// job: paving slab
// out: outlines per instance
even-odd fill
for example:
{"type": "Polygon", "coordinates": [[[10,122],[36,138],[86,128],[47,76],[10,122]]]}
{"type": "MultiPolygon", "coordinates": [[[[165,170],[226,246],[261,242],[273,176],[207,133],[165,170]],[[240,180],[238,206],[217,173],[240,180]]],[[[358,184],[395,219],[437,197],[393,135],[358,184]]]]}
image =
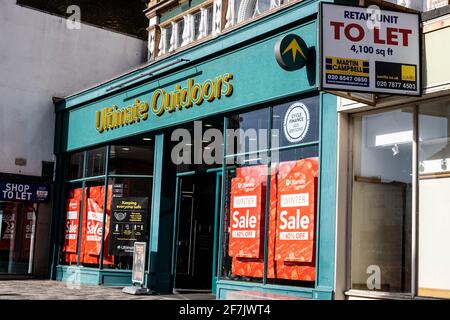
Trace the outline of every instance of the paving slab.
{"type": "Polygon", "coordinates": [[[160,295],[156,294],[152,295],[131,295],[122,292],[123,287],[115,287],[73,284],[65,282],[49,280],[0,280],[0,300],[214,300],[216,295],[208,293],[191,293],[160,295]]]}

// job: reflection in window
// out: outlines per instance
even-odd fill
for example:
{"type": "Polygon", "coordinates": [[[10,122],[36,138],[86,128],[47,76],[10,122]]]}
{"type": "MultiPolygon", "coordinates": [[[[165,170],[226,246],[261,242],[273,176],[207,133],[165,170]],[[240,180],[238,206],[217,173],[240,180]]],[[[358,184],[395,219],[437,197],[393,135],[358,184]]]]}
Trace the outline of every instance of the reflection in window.
{"type": "Polygon", "coordinates": [[[78,152],[71,155],[70,156],[67,162],[66,173],[66,179],[70,180],[79,179],[83,177],[83,168],[84,152],[78,152]]]}
{"type": "Polygon", "coordinates": [[[234,135],[230,135],[231,131],[227,131],[227,155],[232,154],[248,152],[254,152],[258,150],[263,150],[268,148],[269,111],[269,108],[262,109],[234,115],[228,118],[229,124],[228,129],[234,129],[234,135]]]}
{"type": "Polygon", "coordinates": [[[351,236],[351,285],[352,289],[375,290],[390,292],[411,292],[411,255],[412,183],[412,164],[413,108],[405,108],[378,114],[359,116],[355,117],[353,123],[353,176],[352,199],[351,236]]]}
{"type": "Polygon", "coordinates": [[[103,175],[105,170],[105,166],[106,148],[105,147],[89,150],[87,152],[86,177],[93,177],[101,175],[103,175]]]}
{"type": "Polygon", "coordinates": [[[153,149],[153,142],[147,145],[114,145],[110,147],[110,151],[109,174],[130,174],[153,175],[153,162],[154,158],[153,149]]]}

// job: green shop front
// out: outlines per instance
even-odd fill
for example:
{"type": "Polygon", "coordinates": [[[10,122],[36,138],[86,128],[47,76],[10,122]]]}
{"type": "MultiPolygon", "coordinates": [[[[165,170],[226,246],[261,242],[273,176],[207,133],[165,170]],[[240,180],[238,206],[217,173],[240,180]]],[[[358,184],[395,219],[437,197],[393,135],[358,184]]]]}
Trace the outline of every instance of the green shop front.
{"type": "Polygon", "coordinates": [[[222,299],[259,298],[289,298],[333,299],[334,282],[336,145],[336,96],[318,91],[317,60],[317,3],[307,1],[292,6],[252,23],[222,34],[206,42],[156,61],[95,87],[56,102],[56,133],[57,177],[56,190],[60,190],[54,206],[52,278],[68,282],[123,286],[130,285],[134,242],[147,242],[145,286],[159,293],[184,292],[212,292],[222,299]]]}

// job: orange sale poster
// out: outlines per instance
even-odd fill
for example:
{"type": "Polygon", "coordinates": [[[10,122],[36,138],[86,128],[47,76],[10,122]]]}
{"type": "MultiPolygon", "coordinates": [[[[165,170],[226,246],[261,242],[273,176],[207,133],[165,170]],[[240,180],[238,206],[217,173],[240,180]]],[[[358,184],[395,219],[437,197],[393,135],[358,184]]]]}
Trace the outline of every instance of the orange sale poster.
{"type": "Polygon", "coordinates": [[[318,162],[317,158],[308,158],[303,160],[283,162],[279,164],[278,173],[278,180],[277,223],[275,245],[276,274],[277,278],[281,278],[295,280],[314,280],[315,274],[314,261],[314,257],[315,238],[314,240],[316,205],[316,197],[318,170],[318,162]]]}
{"type": "Polygon", "coordinates": [[[244,178],[237,177],[232,179],[231,185],[231,200],[230,223],[229,255],[233,257],[260,258],[261,252],[261,236],[262,222],[261,224],[262,206],[261,200],[262,192],[262,186],[257,180],[247,180],[244,178]]]}
{"type": "MultiPolygon", "coordinates": [[[[102,186],[97,186],[88,188],[88,197],[86,203],[86,209],[83,214],[83,239],[81,249],[83,256],[82,261],[85,263],[98,264],[101,248],[101,240],[103,229],[103,221],[104,187],[102,186]]],[[[106,213],[105,232],[105,238],[107,239],[109,232],[109,214],[108,209],[106,213]]],[[[112,263],[112,257],[105,255],[104,263],[112,263]]],[[[111,201],[111,191],[109,191],[107,201],[111,201]]],[[[107,243],[105,240],[105,248],[107,248],[107,243]]],[[[109,187],[108,190],[112,190],[109,187]]]]}
{"type": "MultiPolygon", "coordinates": [[[[275,277],[275,262],[274,258],[276,223],[276,165],[272,165],[271,178],[270,177],[271,189],[271,194],[269,218],[268,261],[268,266],[267,275],[270,279],[275,277]]],[[[232,274],[234,275],[247,276],[257,278],[262,278],[264,271],[264,260],[262,254],[261,254],[260,258],[252,258],[234,257],[232,263],[232,274]]],[[[245,179],[259,182],[263,188],[262,190],[261,205],[261,214],[265,215],[265,207],[266,195],[265,197],[267,178],[267,166],[259,165],[240,168],[237,169],[237,177],[245,179]]],[[[262,238],[264,233],[264,228],[261,232],[262,238]]]]}

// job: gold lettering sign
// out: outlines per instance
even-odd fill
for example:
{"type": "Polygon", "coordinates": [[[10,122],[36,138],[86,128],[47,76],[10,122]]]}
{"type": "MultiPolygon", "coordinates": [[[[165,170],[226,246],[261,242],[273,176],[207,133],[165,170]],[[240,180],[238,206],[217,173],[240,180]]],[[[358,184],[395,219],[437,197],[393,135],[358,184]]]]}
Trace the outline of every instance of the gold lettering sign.
{"type": "Polygon", "coordinates": [[[233,78],[232,74],[227,73],[217,77],[213,80],[209,79],[201,83],[195,83],[193,79],[188,79],[185,88],[177,84],[173,91],[167,92],[163,89],[159,88],[154,91],[148,102],[135,99],[132,105],[120,108],[116,104],[111,107],[106,107],[96,112],[96,129],[99,133],[140,122],[148,119],[148,113],[150,109],[157,116],[162,116],[165,112],[172,113],[178,110],[188,109],[195,105],[199,106],[205,101],[209,103],[224,96],[227,97],[231,96],[233,92],[233,85],[230,83],[233,78]]]}

